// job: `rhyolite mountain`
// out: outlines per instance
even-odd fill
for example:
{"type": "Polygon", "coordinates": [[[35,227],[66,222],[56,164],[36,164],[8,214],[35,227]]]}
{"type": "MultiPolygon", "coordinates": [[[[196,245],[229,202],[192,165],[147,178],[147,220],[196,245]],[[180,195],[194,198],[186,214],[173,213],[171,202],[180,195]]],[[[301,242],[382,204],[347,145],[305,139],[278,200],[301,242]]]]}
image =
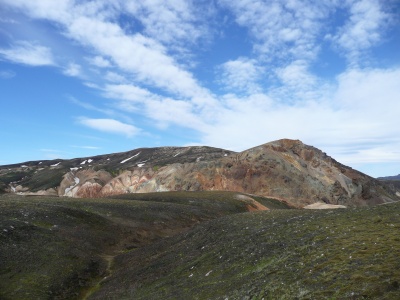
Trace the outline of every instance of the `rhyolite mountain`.
{"type": "Polygon", "coordinates": [[[168,191],[191,191],[214,190],[242,192],[275,198],[286,202],[296,207],[303,207],[310,204],[320,202],[331,204],[350,206],[365,206],[391,202],[400,200],[394,188],[338,162],[318,149],[304,144],[298,140],[283,139],[261,145],[239,153],[210,147],[175,147],[143,148],[121,153],[66,160],[38,161],[4,166],[0,166],[0,191],[12,193],[65,196],[86,198],[93,197],[102,197],[127,193],[142,193],[168,191]]]}

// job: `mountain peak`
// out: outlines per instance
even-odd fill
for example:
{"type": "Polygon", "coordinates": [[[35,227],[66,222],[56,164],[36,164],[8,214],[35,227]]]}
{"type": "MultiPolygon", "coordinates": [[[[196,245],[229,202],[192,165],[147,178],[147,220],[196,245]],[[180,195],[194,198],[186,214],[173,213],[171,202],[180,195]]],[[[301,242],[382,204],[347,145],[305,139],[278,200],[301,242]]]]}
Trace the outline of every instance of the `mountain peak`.
{"type": "Polygon", "coordinates": [[[0,191],[26,194],[45,194],[78,197],[103,197],[111,195],[129,193],[142,193],[160,191],[188,191],[217,190],[241,192],[284,200],[295,206],[300,207],[318,202],[329,204],[352,206],[372,205],[394,201],[399,199],[391,188],[368,176],[339,163],[317,148],[306,145],[300,140],[280,139],[239,153],[205,146],[142,148],[125,152],[68,160],[47,161],[42,163],[32,162],[0,167],[0,191]]]}

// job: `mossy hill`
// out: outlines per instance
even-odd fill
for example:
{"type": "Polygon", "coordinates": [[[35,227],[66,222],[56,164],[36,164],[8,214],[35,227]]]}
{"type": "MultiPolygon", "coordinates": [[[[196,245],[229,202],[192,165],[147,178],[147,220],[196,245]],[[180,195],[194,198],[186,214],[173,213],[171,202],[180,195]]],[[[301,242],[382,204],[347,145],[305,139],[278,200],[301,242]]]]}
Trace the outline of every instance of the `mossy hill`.
{"type": "Polygon", "coordinates": [[[265,198],[252,198],[271,210],[247,213],[249,204],[239,198],[238,192],[175,193],[135,194],[120,197],[126,199],[74,199],[43,197],[22,197],[3,195],[0,199],[0,299],[400,299],[400,203],[361,208],[316,211],[288,209],[283,203],[265,198]]]}

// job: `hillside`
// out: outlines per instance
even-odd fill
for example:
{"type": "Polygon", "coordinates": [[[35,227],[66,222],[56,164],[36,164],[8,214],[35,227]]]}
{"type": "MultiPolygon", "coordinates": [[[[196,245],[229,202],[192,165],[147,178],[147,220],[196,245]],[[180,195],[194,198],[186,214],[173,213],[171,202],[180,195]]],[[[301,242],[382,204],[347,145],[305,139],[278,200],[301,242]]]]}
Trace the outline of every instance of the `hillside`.
{"type": "Polygon", "coordinates": [[[31,162],[22,164],[0,167],[0,183],[4,192],[16,193],[26,195],[47,195],[88,198],[101,197],[130,193],[144,193],[166,191],[235,191],[279,199],[297,207],[301,207],[320,202],[328,204],[350,206],[364,206],[392,202],[400,199],[393,186],[384,184],[377,180],[341,164],[318,149],[304,144],[300,141],[284,139],[265,144],[239,153],[208,147],[169,147],[138,149],[129,152],[63,161],[31,162]]]}
{"type": "Polygon", "coordinates": [[[287,206],[276,200],[227,192],[205,192],[201,193],[162,193],[141,195],[137,194],[129,199],[74,199],[37,196],[33,197],[24,197],[13,195],[4,195],[0,197],[0,299],[81,299],[90,291],[95,288],[99,281],[110,272],[110,268],[115,256],[119,254],[129,252],[169,236],[184,232],[199,223],[226,215],[258,210],[273,209],[287,209],[287,206]]]}
{"type": "Polygon", "coordinates": [[[207,161],[215,158],[219,158],[232,153],[231,151],[209,147],[161,147],[157,148],[143,148],[135,149],[130,151],[96,156],[66,160],[58,159],[54,160],[32,161],[17,164],[0,166],[0,192],[12,192],[30,194],[35,193],[49,195],[59,195],[63,197],[65,190],[59,192],[59,187],[65,175],[73,175],[79,173],[88,174],[88,181],[93,183],[97,181],[101,183],[101,180],[109,180],[126,170],[143,168],[156,170],[163,166],[176,163],[188,163],[205,160],[207,161]]]}
{"type": "Polygon", "coordinates": [[[254,299],[400,299],[400,241],[398,234],[400,227],[400,202],[372,207],[332,210],[303,210],[291,209],[282,202],[262,197],[231,192],[169,192],[165,193],[128,194],[106,199],[84,199],[4,195],[0,197],[0,299],[254,299]]]}
{"type": "Polygon", "coordinates": [[[348,299],[400,299],[400,240],[398,236],[400,225],[400,205],[396,203],[372,208],[320,211],[290,210],[282,210],[233,215],[198,225],[191,231],[117,257],[111,276],[104,281],[101,287],[90,299],[348,299]]]}

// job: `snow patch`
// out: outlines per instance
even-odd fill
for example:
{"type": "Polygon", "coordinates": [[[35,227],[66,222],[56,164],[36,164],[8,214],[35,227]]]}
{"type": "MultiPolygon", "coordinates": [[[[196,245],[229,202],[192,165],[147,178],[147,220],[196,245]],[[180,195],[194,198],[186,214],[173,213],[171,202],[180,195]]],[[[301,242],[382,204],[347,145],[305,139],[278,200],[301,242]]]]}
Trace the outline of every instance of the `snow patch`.
{"type": "Polygon", "coordinates": [[[138,156],[141,152],[139,152],[133,156],[122,161],[119,163],[124,163],[132,159],[133,158],[138,156]]]}
{"type": "Polygon", "coordinates": [[[111,160],[109,159],[111,158],[107,158],[107,161],[111,160]]]}
{"type": "Polygon", "coordinates": [[[146,161],[141,161],[137,163],[137,166],[141,168],[142,167],[143,167],[148,160],[144,160],[146,161]]]}
{"type": "Polygon", "coordinates": [[[55,167],[59,165],[61,162],[58,162],[58,163],[51,165],[51,167],[55,167]]]}
{"type": "Polygon", "coordinates": [[[83,165],[86,164],[87,160],[84,161],[79,164],[83,165]]]}
{"type": "Polygon", "coordinates": [[[73,167],[75,168],[70,168],[71,171],[75,171],[80,169],[77,167],[73,167]]]}
{"type": "Polygon", "coordinates": [[[23,165],[20,167],[25,168],[29,166],[23,165]]]}
{"type": "Polygon", "coordinates": [[[39,165],[43,163],[41,162],[39,162],[39,165]]]}
{"type": "Polygon", "coordinates": [[[176,153],[173,157],[179,156],[178,155],[182,152],[177,152],[179,153],[176,153]]]}
{"type": "Polygon", "coordinates": [[[228,156],[226,153],[224,155],[225,157],[228,156]]]}
{"type": "Polygon", "coordinates": [[[93,160],[92,159],[88,159],[88,163],[91,163],[93,160]]]}
{"type": "Polygon", "coordinates": [[[16,188],[15,187],[11,187],[12,191],[15,193],[16,192],[16,188]]]}

